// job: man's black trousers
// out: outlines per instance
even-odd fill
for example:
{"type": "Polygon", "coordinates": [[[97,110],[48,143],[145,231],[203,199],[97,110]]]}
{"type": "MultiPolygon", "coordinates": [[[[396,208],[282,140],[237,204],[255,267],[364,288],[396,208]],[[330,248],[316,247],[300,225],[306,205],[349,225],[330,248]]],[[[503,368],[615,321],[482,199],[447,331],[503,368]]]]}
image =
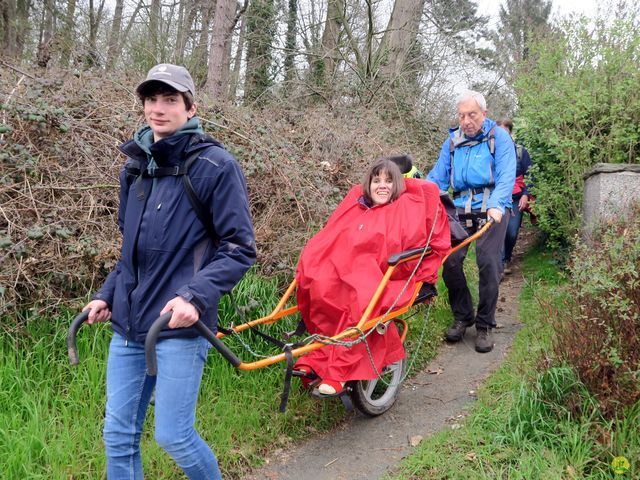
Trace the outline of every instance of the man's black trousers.
{"type": "MultiPolygon", "coordinates": [[[[501,254],[504,242],[510,212],[507,208],[500,223],[493,224],[486,233],[476,240],[476,259],[479,271],[479,301],[476,315],[474,311],[472,298],[463,269],[463,264],[468,251],[468,246],[450,255],[443,267],[443,279],[448,290],[449,299],[455,320],[459,320],[470,325],[475,323],[477,328],[496,328],[495,313],[498,298],[500,278],[502,270],[501,254]]],[[[477,219],[473,219],[473,226],[468,227],[465,220],[460,220],[461,224],[470,235],[476,232],[481,226],[477,219]]]]}

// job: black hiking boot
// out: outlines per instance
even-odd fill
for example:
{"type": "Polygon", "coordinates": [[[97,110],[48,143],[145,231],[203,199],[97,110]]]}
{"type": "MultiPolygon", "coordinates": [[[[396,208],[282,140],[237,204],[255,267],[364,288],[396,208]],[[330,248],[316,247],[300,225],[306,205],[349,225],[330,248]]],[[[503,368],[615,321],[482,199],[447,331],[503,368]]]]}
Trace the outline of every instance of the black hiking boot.
{"type": "Polygon", "coordinates": [[[472,324],[459,320],[455,320],[451,327],[447,331],[445,337],[447,341],[452,342],[458,342],[462,339],[467,328],[469,328],[472,324]]]}
{"type": "Polygon", "coordinates": [[[491,330],[486,328],[480,328],[476,327],[476,331],[477,333],[475,343],[475,350],[480,353],[487,353],[493,350],[494,345],[492,337],[491,330]]]}

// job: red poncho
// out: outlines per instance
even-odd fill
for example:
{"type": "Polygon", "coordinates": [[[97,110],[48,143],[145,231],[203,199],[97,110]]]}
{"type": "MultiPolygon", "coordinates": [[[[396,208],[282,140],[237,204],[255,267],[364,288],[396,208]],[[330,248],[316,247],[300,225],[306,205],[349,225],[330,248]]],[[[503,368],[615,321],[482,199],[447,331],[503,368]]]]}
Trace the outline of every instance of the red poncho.
{"type": "MultiPolygon", "coordinates": [[[[422,180],[406,179],[404,192],[392,203],[368,208],[359,200],[362,195],[360,186],[354,187],[336,209],[323,229],[310,240],[302,251],[296,274],[298,284],[297,299],[301,315],[309,332],[331,336],[357,324],[380,283],[387,268],[387,260],[392,254],[424,246],[435,223],[431,236],[430,245],[434,253],[424,259],[416,274],[396,304],[395,309],[409,302],[417,281],[436,283],[438,267],[450,248],[450,232],[446,213],[440,203],[438,187],[433,183],[422,180]]],[[[302,356],[298,361],[298,366],[308,365],[322,378],[338,381],[375,379],[377,375],[368,356],[364,342],[351,347],[327,346],[302,356]]],[[[404,350],[396,327],[392,324],[385,335],[373,333],[366,339],[379,372],[387,365],[404,358],[404,350]]],[[[397,267],[371,318],[383,314],[393,304],[417,262],[411,261],[397,267]]]]}

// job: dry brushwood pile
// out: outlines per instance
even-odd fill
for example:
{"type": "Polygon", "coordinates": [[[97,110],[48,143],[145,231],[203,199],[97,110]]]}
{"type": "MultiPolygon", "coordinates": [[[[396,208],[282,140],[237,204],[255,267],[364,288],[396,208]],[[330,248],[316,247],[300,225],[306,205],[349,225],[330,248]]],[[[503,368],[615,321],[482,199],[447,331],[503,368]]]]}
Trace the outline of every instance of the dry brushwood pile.
{"type": "MultiPolygon", "coordinates": [[[[116,146],[128,139],[143,121],[140,105],[133,93],[135,83],[119,84],[103,74],[31,71],[18,67],[0,69],[0,293],[0,317],[14,317],[9,326],[35,313],[51,312],[60,304],[77,308],[89,292],[96,290],[119,256],[120,236],[117,228],[118,174],[125,159],[116,146]]],[[[424,170],[437,153],[401,122],[385,122],[369,110],[354,109],[340,113],[319,106],[302,111],[274,107],[258,111],[237,107],[216,108],[200,97],[199,112],[205,130],[220,140],[241,163],[247,181],[258,244],[260,270],[264,273],[292,273],[300,250],[310,236],[323,224],[350,186],[357,182],[370,161],[384,154],[407,152],[414,155],[424,170]]]]}

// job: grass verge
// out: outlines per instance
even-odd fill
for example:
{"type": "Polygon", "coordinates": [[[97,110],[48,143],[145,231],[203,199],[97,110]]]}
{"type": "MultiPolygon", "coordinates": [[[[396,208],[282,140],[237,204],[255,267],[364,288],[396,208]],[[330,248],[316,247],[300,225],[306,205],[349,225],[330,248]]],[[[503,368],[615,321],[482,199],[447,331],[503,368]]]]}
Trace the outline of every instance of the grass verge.
{"type": "MultiPolygon", "coordinates": [[[[105,467],[101,430],[103,425],[105,372],[110,330],[108,325],[83,326],[78,333],[78,346],[81,362],[78,367],[69,367],[64,339],[73,314],[55,319],[33,319],[19,330],[7,331],[0,336],[0,477],[11,479],[103,479],[105,467]]],[[[249,468],[260,464],[266,451],[274,452],[315,433],[333,428],[347,416],[339,400],[317,402],[300,389],[295,379],[286,414],[278,413],[284,370],[282,363],[253,372],[241,372],[234,369],[214,351],[209,356],[200,393],[197,415],[197,429],[216,452],[225,478],[241,478],[249,468]]],[[[407,344],[416,371],[435,354],[444,330],[450,321],[450,313],[445,299],[439,298],[432,307],[426,324],[427,307],[418,306],[408,320],[410,328],[407,344]]],[[[267,314],[277,302],[280,294],[275,281],[268,281],[249,273],[235,291],[238,302],[251,320],[267,314]]],[[[173,462],[153,441],[153,407],[150,407],[141,445],[147,478],[162,479],[183,478],[173,462]]],[[[253,351],[268,355],[276,353],[270,345],[251,335],[243,334],[242,338],[253,351]]],[[[221,323],[228,326],[231,321],[239,321],[227,297],[221,305],[221,323]]],[[[230,338],[224,341],[246,361],[255,360],[238,339],[230,338]]],[[[264,329],[273,334],[294,328],[299,318],[295,317],[264,329]]]]}
{"type": "Polygon", "coordinates": [[[628,409],[622,417],[613,421],[604,421],[594,401],[569,367],[560,367],[539,371],[545,355],[550,347],[551,328],[547,321],[548,313],[540,305],[560,305],[566,292],[562,287],[563,281],[559,269],[549,254],[535,248],[525,259],[524,272],[529,281],[521,293],[520,316],[526,326],[518,333],[508,358],[479,392],[479,398],[461,428],[443,431],[423,441],[413,454],[404,460],[387,479],[535,479],[539,478],[580,479],[640,478],[640,437],[640,404],[628,409]],[[623,456],[631,463],[626,471],[616,475],[611,465],[614,459],[623,456]]]}

